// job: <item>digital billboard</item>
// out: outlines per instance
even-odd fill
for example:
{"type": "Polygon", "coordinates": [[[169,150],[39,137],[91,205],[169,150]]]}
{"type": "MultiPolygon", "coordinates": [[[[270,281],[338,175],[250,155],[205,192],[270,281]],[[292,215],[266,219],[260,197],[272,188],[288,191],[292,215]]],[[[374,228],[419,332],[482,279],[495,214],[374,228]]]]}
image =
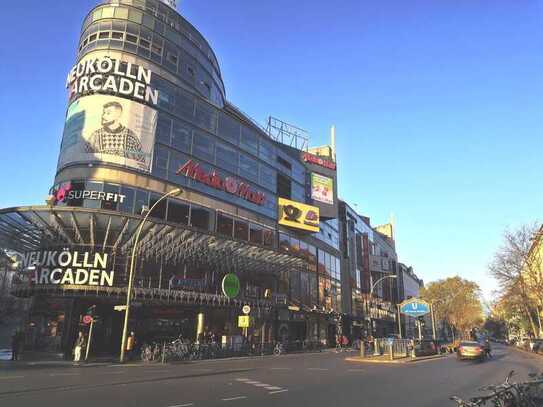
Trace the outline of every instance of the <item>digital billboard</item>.
{"type": "Polygon", "coordinates": [[[320,229],[319,224],[320,220],[319,209],[318,207],[312,206],[282,198],[278,198],[279,219],[278,224],[304,230],[315,232],[319,232],[320,229]]]}
{"type": "Polygon", "coordinates": [[[334,204],[334,187],[332,178],[326,177],[316,173],[311,173],[311,196],[313,200],[324,203],[332,205],[334,204]]]}
{"type": "Polygon", "coordinates": [[[157,111],[145,105],[119,97],[104,95],[92,95],[77,99],[69,106],[66,118],[58,165],[59,169],[70,163],[87,163],[99,161],[118,164],[150,173],[155,133],[157,111]]]}

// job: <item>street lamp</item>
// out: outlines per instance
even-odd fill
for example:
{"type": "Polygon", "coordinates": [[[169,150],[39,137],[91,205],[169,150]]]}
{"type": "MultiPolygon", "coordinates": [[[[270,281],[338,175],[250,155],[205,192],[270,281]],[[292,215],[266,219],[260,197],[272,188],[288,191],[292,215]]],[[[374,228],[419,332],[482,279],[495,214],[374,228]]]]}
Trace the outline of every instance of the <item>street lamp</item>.
{"type": "Polygon", "coordinates": [[[130,267],[129,279],[126,303],[125,314],[121,344],[120,363],[124,362],[128,325],[130,307],[131,301],[134,272],[136,257],[136,252],[141,232],[145,223],[155,207],[162,201],[168,197],[178,195],[182,193],[181,188],[176,188],[160,197],[151,207],[147,212],[140,224],[137,231],[132,251],[130,267]]]}
{"type": "Polygon", "coordinates": [[[372,310],[372,303],[374,288],[382,281],[388,278],[395,279],[397,278],[397,275],[393,274],[395,275],[386,275],[383,277],[379,279],[371,285],[370,290],[370,320],[371,332],[373,336],[373,329],[372,310]]]}

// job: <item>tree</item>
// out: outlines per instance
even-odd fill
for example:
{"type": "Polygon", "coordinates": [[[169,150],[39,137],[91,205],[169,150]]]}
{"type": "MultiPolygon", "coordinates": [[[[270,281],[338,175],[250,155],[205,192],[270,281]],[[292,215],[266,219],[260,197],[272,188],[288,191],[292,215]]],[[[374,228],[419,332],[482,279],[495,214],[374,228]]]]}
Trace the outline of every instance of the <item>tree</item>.
{"type": "Polygon", "coordinates": [[[436,321],[443,321],[452,328],[453,337],[456,331],[465,337],[472,328],[482,325],[483,319],[483,311],[480,299],[480,288],[476,283],[457,276],[430,283],[420,291],[421,298],[433,304],[434,313],[436,321]]]}
{"type": "Polygon", "coordinates": [[[541,229],[535,224],[522,226],[514,231],[508,230],[504,232],[502,245],[495,254],[488,271],[497,281],[500,287],[501,301],[503,305],[507,304],[511,309],[521,313],[523,318],[528,322],[531,332],[538,336],[541,334],[541,321],[540,314],[543,307],[543,285],[542,264],[541,229]]]}

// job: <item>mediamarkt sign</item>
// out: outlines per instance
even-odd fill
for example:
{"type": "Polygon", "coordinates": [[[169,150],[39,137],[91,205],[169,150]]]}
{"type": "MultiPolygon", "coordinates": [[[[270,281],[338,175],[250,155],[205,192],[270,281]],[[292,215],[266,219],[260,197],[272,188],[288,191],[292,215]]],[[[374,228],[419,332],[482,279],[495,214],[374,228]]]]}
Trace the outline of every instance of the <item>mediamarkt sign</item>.
{"type": "Polygon", "coordinates": [[[105,253],[69,251],[35,251],[24,254],[23,263],[23,268],[35,267],[33,284],[69,285],[112,286],[113,286],[114,278],[114,271],[109,269],[108,263],[109,259],[109,255],[105,253]]]}
{"type": "Polygon", "coordinates": [[[70,101],[75,99],[79,96],[91,93],[102,93],[128,96],[156,105],[158,104],[158,90],[150,88],[152,71],[129,62],[125,62],[106,56],[98,58],[83,60],[73,67],[68,75],[66,83],[66,87],[70,89],[70,101]]]}
{"type": "Polygon", "coordinates": [[[251,186],[232,177],[225,177],[224,179],[215,171],[208,173],[203,170],[198,163],[196,163],[192,160],[190,160],[179,168],[175,174],[179,175],[183,174],[187,177],[192,178],[213,188],[223,190],[231,194],[239,196],[246,200],[259,205],[263,205],[266,199],[266,195],[262,192],[253,190],[251,186]]]}

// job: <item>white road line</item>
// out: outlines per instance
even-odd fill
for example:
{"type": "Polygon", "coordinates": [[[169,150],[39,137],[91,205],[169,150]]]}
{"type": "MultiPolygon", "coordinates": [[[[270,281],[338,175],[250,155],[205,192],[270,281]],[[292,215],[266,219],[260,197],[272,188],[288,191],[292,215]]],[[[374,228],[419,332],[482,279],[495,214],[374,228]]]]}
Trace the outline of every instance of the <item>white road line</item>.
{"type": "Polygon", "coordinates": [[[247,382],[251,380],[247,378],[246,378],[237,378],[236,381],[245,382],[247,382]]]}
{"type": "Polygon", "coordinates": [[[282,390],[282,388],[281,387],[273,386],[267,386],[269,387],[264,387],[268,390],[274,391],[278,390],[282,390]]]}
{"type": "Polygon", "coordinates": [[[250,380],[249,381],[245,381],[245,383],[253,385],[261,384],[262,383],[258,381],[254,381],[250,380]]]}
{"type": "Polygon", "coordinates": [[[79,373],[53,373],[48,375],[52,377],[59,376],[76,376],[81,374],[79,373]]]}
{"type": "Polygon", "coordinates": [[[187,404],[183,404],[168,406],[169,407],[187,407],[192,406],[195,404],[193,403],[185,403],[187,404]]]}
{"type": "Polygon", "coordinates": [[[228,398],[220,399],[223,401],[232,401],[236,400],[245,399],[248,397],[244,396],[235,396],[237,397],[228,398]]]}
{"type": "Polygon", "coordinates": [[[271,386],[271,385],[264,383],[257,383],[259,384],[254,384],[255,387],[264,387],[271,386]]]}
{"type": "Polygon", "coordinates": [[[0,379],[6,379],[4,380],[15,379],[23,378],[26,376],[3,376],[5,377],[0,376],[0,379]]]}
{"type": "Polygon", "coordinates": [[[272,391],[267,394],[273,395],[271,394],[276,394],[286,392],[288,392],[288,389],[282,389],[284,390],[272,391]]]}

